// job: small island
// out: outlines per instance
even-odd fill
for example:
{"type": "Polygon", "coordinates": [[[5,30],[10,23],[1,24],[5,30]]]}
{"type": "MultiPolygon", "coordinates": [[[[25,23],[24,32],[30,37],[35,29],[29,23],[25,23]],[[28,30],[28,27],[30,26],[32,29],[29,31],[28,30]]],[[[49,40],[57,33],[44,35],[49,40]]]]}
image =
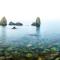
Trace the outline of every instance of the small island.
{"type": "Polygon", "coordinates": [[[11,21],[10,23],[9,21],[9,25],[15,25],[15,23],[11,21]]]}
{"type": "Polygon", "coordinates": [[[19,22],[16,22],[15,25],[20,26],[24,25],[23,24],[19,22]]]}
{"type": "Polygon", "coordinates": [[[38,16],[36,19],[36,22],[33,22],[31,25],[33,26],[40,27],[41,21],[40,23],[40,18],[38,16]]]}
{"type": "Polygon", "coordinates": [[[23,24],[19,22],[13,23],[15,22],[10,21],[12,22],[9,22],[9,26],[10,25],[22,26],[23,24]]]}

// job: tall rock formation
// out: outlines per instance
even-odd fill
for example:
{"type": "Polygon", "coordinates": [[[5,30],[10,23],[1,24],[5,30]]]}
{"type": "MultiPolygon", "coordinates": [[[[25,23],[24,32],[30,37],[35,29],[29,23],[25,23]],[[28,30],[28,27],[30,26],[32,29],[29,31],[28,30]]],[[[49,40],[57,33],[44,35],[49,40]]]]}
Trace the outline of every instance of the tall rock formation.
{"type": "Polygon", "coordinates": [[[5,26],[7,25],[7,18],[6,20],[5,16],[1,19],[0,24],[0,25],[5,26]]]}
{"type": "Polygon", "coordinates": [[[36,26],[39,27],[41,23],[40,20],[40,18],[38,16],[36,19],[36,26]]]}
{"type": "Polygon", "coordinates": [[[32,26],[40,27],[41,21],[40,23],[40,18],[38,16],[36,19],[36,22],[34,22],[33,21],[32,26]]]}

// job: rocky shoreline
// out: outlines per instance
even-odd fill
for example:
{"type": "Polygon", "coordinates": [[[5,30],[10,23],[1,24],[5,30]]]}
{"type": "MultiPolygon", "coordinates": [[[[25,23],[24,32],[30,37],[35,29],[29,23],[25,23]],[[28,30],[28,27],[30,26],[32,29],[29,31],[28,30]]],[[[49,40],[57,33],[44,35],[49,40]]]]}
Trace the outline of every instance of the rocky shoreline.
{"type": "Polygon", "coordinates": [[[60,58],[60,54],[56,53],[53,54],[53,53],[48,54],[50,53],[46,54],[42,54],[34,56],[33,56],[29,53],[27,53],[26,56],[21,56],[17,54],[13,54],[10,56],[2,56],[1,55],[0,60],[59,60],[60,58]]]}
{"type": "Polygon", "coordinates": [[[0,47],[0,60],[23,60],[21,59],[26,60],[41,60],[39,59],[44,60],[51,60],[60,59],[60,52],[55,50],[57,49],[53,47],[54,48],[46,49],[39,48],[25,47],[14,47],[16,48],[12,47],[14,48],[10,47],[4,47],[2,50],[0,47]]]}

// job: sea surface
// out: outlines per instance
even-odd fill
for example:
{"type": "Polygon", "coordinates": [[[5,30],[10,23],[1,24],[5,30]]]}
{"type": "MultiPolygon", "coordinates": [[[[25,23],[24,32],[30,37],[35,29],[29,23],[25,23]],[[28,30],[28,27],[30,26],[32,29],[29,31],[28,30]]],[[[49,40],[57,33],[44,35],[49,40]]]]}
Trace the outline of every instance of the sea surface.
{"type": "Polygon", "coordinates": [[[11,26],[7,25],[6,27],[0,26],[0,47],[10,46],[13,47],[20,47],[22,46],[27,47],[31,47],[29,46],[34,47],[39,47],[37,48],[41,47],[46,48],[55,46],[53,47],[57,47],[57,49],[60,49],[60,29],[58,24],[54,24],[46,25],[48,24],[44,25],[41,24],[40,29],[39,27],[24,25],[26,26],[16,26],[15,25],[16,29],[12,29],[13,26],[11,26]]]}

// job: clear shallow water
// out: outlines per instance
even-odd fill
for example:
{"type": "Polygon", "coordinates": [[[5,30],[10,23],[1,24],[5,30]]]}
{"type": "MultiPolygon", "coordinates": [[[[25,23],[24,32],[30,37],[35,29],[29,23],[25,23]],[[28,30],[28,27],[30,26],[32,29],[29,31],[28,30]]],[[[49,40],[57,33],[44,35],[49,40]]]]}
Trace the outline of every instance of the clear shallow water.
{"type": "Polygon", "coordinates": [[[42,45],[45,49],[46,48],[54,46],[58,46],[56,47],[60,48],[60,27],[59,29],[58,25],[54,24],[56,25],[50,24],[52,25],[41,25],[41,27],[39,28],[37,28],[33,26],[16,26],[17,29],[12,29],[13,26],[8,26],[4,27],[0,26],[0,47],[9,46],[18,47],[23,46],[30,47],[28,46],[37,47],[42,47],[42,45]]]}

